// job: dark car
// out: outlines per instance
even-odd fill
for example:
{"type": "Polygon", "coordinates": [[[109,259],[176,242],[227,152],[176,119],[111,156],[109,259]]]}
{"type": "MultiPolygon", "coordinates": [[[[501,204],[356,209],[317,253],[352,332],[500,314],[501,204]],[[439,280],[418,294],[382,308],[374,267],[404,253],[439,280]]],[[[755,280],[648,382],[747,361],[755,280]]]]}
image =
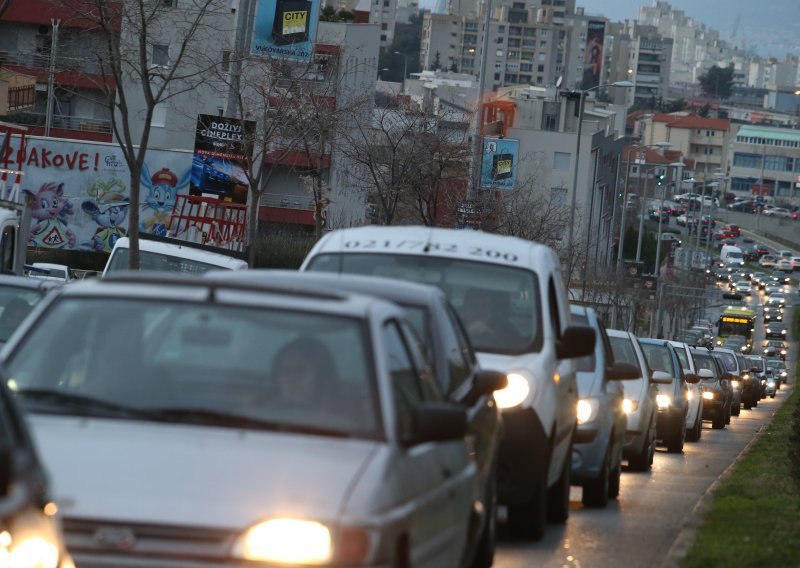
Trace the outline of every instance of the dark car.
{"type": "Polygon", "coordinates": [[[791,278],[785,271],[776,270],[771,273],[771,280],[776,283],[781,284],[791,284],[791,278]]]}
{"type": "MultiPolygon", "coordinates": [[[[688,387],[681,364],[673,346],[667,341],[656,339],[647,339],[641,338],[640,343],[649,365],[654,372],[654,378],[668,378],[672,380],[667,384],[657,383],[658,392],[656,400],[658,410],[657,419],[657,439],[667,446],[669,453],[678,453],[682,452],[686,437],[686,415],[688,411],[688,387]],[[661,372],[665,377],[659,377],[655,374],[661,372]]],[[[695,377],[690,378],[695,381],[695,377]]]]}
{"type": "Polygon", "coordinates": [[[754,213],[756,206],[754,201],[751,200],[741,201],[741,202],[729,205],[728,208],[730,210],[748,213],[754,213]]]}
{"type": "Polygon", "coordinates": [[[766,338],[786,338],[787,330],[783,322],[771,321],[765,325],[765,334],[766,338]]]}
{"type": "Polygon", "coordinates": [[[653,208],[649,208],[648,213],[649,219],[655,221],[659,221],[659,211],[661,215],[661,220],[662,224],[669,224],[670,220],[670,213],[668,209],[653,208]]]}
{"type": "Polygon", "coordinates": [[[781,385],[788,382],[788,370],[784,361],[779,359],[767,359],[766,364],[767,368],[773,370],[773,377],[776,381],[776,389],[780,389],[781,385]]]}
{"type": "Polygon", "coordinates": [[[765,306],[763,311],[763,315],[765,323],[772,322],[783,322],[783,314],[780,308],[776,307],[765,306]]]}
{"type": "Polygon", "coordinates": [[[26,421],[6,385],[6,377],[0,379],[0,459],[0,531],[5,537],[0,542],[0,566],[52,566],[65,567],[74,565],[65,550],[57,516],[57,508],[52,498],[49,481],[30,436],[26,421]]]}
{"type": "Polygon", "coordinates": [[[703,420],[711,420],[713,429],[723,429],[730,418],[731,410],[732,392],[729,382],[725,377],[726,373],[722,368],[718,360],[714,357],[707,350],[693,349],[692,354],[700,381],[704,389],[703,396],[704,400],[703,413],[703,420]]]}
{"type": "Polygon", "coordinates": [[[767,373],[768,369],[765,357],[761,356],[748,356],[747,360],[750,366],[749,380],[745,382],[742,394],[742,402],[746,410],[757,406],[759,399],[762,398],[762,386],[767,378],[767,373]]]}

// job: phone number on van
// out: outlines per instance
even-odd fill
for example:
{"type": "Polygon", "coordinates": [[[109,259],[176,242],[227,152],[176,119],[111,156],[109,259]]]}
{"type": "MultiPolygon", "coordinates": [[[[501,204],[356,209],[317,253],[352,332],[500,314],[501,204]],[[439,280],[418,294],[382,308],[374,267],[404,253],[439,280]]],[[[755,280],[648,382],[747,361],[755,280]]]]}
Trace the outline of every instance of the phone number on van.
{"type": "Polygon", "coordinates": [[[349,250],[356,249],[368,250],[375,249],[393,249],[416,250],[423,252],[434,252],[438,251],[453,254],[501,260],[509,262],[518,262],[518,257],[515,253],[497,251],[497,250],[474,246],[460,247],[456,244],[448,244],[430,243],[425,241],[409,240],[396,241],[384,240],[351,240],[344,243],[344,248],[349,250]]]}

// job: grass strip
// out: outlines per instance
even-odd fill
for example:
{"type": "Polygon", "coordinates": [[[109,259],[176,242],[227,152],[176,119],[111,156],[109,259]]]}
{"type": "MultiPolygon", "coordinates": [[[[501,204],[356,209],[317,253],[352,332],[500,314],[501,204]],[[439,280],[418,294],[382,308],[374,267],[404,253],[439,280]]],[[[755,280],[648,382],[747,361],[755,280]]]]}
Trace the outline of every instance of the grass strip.
{"type": "MultiPolygon", "coordinates": [[[[797,435],[800,430],[800,408],[796,389],[778,411],[764,433],[715,493],[712,504],[690,552],[680,564],[686,568],[717,566],[738,567],[779,567],[800,565],[800,473],[797,468],[800,454],[800,440],[797,435]]],[[[800,310],[795,310],[793,321],[795,337],[800,337],[800,310]]],[[[795,382],[800,377],[795,368],[795,382]]]]}

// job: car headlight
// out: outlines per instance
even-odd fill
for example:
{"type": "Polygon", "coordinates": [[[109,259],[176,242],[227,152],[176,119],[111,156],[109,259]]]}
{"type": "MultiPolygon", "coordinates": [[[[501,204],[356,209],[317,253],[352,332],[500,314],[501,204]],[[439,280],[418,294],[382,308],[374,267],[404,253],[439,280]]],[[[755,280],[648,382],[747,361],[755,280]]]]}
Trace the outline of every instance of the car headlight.
{"type": "Polygon", "coordinates": [[[784,349],[785,350],[781,350],[781,354],[784,355],[788,354],[786,353],[788,352],[784,349]]]}
{"type": "Polygon", "coordinates": [[[663,409],[669,408],[672,402],[671,396],[663,394],[658,394],[656,397],[656,401],[658,408],[663,409]]]}
{"type": "Polygon", "coordinates": [[[744,352],[747,350],[747,346],[745,345],[744,345],[739,349],[742,349],[740,350],[744,352]]]}
{"type": "Polygon", "coordinates": [[[638,400],[634,400],[626,398],[623,400],[622,407],[624,414],[630,414],[638,410],[638,400]]]}
{"type": "Polygon", "coordinates": [[[734,389],[738,389],[740,385],[740,383],[738,380],[735,380],[731,381],[731,384],[734,389]]]}
{"type": "Polygon", "coordinates": [[[785,371],[781,371],[780,376],[783,378],[788,376],[788,373],[785,371]]]}
{"type": "Polygon", "coordinates": [[[703,398],[707,400],[712,400],[715,398],[715,394],[713,392],[709,391],[705,391],[704,393],[703,391],[703,398]]]}
{"type": "Polygon", "coordinates": [[[693,399],[694,395],[692,390],[691,389],[687,391],[686,397],[688,401],[694,400],[693,399]]]}
{"type": "Polygon", "coordinates": [[[775,387],[776,384],[774,380],[772,379],[770,379],[767,381],[767,385],[771,387],[775,387]]]}
{"type": "Polygon", "coordinates": [[[499,408],[503,409],[510,408],[517,406],[527,399],[530,392],[530,381],[524,376],[517,372],[512,372],[507,375],[508,385],[504,388],[494,392],[494,398],[499,408]]]}
{"type": "Polygon", "coordinates": [[[583,424],[591,422],[595,420],[599,412],[599,400],[596,398],[583,398],[578,401],[577,408],[577,420],[578,424],[583,424]]]}
{"type": "Polygon", "coordinates": [[[788,331],[784,329],[782,330],[781,331],[782,334],[786,334],[786,331],[788,331]]]}
{"type": "Polygon", "coordinates": [[[330,530],[324,525],[315,521],[281,518],[266,520],[250,528],[242,535],[234,546],[233,553],[238,558],[255,561],[308,565],[319,565],[328,563],[332,560],[333,550],[330,530]]]}
{"type": "Polygon", "coordinates": [[[765,385],[766,383],[766,379],[762,379],[761,381],[761,385],[765,385]]]}

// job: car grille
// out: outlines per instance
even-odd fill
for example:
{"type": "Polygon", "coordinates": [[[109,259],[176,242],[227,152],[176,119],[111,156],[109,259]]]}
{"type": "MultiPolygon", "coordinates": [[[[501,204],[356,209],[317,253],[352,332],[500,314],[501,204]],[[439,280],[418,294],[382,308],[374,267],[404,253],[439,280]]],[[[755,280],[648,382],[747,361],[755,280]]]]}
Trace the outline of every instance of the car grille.
{"type": "Polygon", "coordinates": [[[77,558],[89,559],[78,566],[94,565],[90,560],[93,556],[124,558],[125,562],[118,565],[137,566],[136,558],[143,560],[141,566],[153,566],[152,562],[163,558],[163,566],[173,566],[170,560],[181,561],[198,561],[201,565],[210,562],[219,563],[228,557],[236,535],[229,531],[214,529],[146,524],[107,522],[99,520],[84,520],[64,519],[67,549],[77,558]]]}

